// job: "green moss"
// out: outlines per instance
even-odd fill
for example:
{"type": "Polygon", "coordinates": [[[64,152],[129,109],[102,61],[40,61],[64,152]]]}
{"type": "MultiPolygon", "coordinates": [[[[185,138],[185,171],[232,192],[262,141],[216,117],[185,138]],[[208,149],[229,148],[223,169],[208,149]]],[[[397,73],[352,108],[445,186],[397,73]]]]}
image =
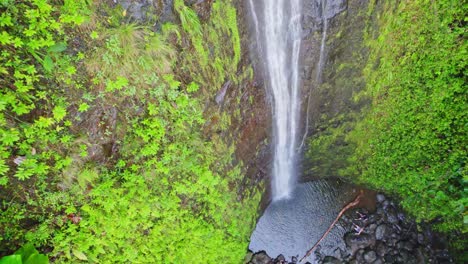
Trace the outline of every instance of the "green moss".
{"type": "MultiPolygon", "coordinates": [[[[26,242],[54,250],[49,254],[58,263],[75,263],[79,261],[110,263],[238,263],[242,261],[255,218],[260,197],[258,193],[242,193],[249,198],[239,202],[237,190],[243,176],[241,165],[233,165],[234,147],[214,133],[209,142],[202,130],[206,118],[215,113],[204,113],[205,102],[209,101],[224,82],[235,77],[240,51],[235,9],[229,1],[219,1],[214,4],[210,20],[202,24],[195,11],[178,1],[174,3],[182,25],[163,24],[161,32],[153,32],[152,25],[128,23],[120,7],[113,10],[101,2],[80,11],[92,12],[92,19],[86,20],[83,27],[61,24],[55,28],[56,15],[65,20],[71,20],[73,1],[65,1],[64,5],[51,6],[53,16],[45,16],[43,36],[54,39],[32,55],[27,48],[19,47],[15,52],[26,61],[0,69],[3,78],[18,69],[29,71],[30,76],[18,75],[19,81],[28,84],[21,93],[2,89],[1,105],[0,170],[0,197],[2,201],[0,213],[0,252],[7,252],[26,242]],[[84,40],[82,47],[67,48],[65,31],[84,40]],[[50,56],[54,64],[53,72],[44,56],[50,56]],[[110,153],[96,155],[100,148],[110,153]],[[222,22],[227,14],[229,24],[222,22]],[[12,165],[17,157],[19,165],[12,165]]],[[[23,19],[36,8],[14,2],[7,8],[0,3],[1,17],[12,16],[23,19]]],[[[231,114],[222,112],[216,130],[225,131],[231,126],[231,114]]],[[[17,83],[9,76],[3,84],[16,90],[17,83]]],[[[18,35],[17,29],[8,23],[5,32],[18,35]]],[[[34,1],[45,5],[37,9],[49,7],[43,1],[34,1]]],[[[15,43],[1,43],[7,46],[15,43]]]]}
{"type": "Polygon", "coordinates": [[[380,17],[379,38],[369,40],[370,51],[370,59],[366,70],[367,88],[365,92],[372,100],[372,105],[356,129],[349,135],[349,141],[355,143],[359,146],[353,158],[354,167],[360,175],[360,180],[398,195],[403,198],[402,205],[420,220],[432,220],[440,217],[443,221],[438,227],[442,230],[467,230],[463,223],[463,215],[466,202],[465,182],[466,166],[466,131],[467,95],[464,86],[467,44],[459,41],[464,28],[461,22],[467,7],[453,1],[440,1],[436,3],[429,3],[425,1],[414,1],[410,3],[403,2],[398,5],[391,4],[385,5],[386,12],[380,17]]]}
{"type": "Polygon", "coordinates": [[[182,27],[187,34],[189,35],[196,52],[197,58],[201,67],[206,67],[208,63],[208,52],[206,48],[203,43],[203,33],[201,24],[197,14],[195,11],[185,5],[183,0],[174,0],[174,9],[178,12],[182,27]]]}
{"type": "MultiPolygon", "coordinates": [[[[326,116],[320,120],[321,125],[311,139],[308,155],[314,172],[333,174],[338,170],[339,175],[400,197],[402,206],[420,221],[435,221],[437,229],[452,234],[468,232],[466,207],[467,203],[467,151],[466,147],[468,100],[466,85],[466,73],[468,43],[464,41],[466,5],[456,0],[433,1],[420,0],[386,3],[370,2],[366,18],[366,28],[363,41],[369,50],[369,58],[363,70],[366,83],[365,89],[354,93],[349,110],[341,112],[341,116],[326,116]]],[[[346,61],[337,67],[337,72],[345,72],[352,68],[360,68],[359,55],[356,61],[346,61]]],[[[327,83],[320,88],[326,93],[331,93],[338,87],[346,87],[346,82],[339,86],[340,78],[335,78],[335,87],[327,83]]],[[[453,244],[462,248],[465,243],[460,236],[454,236],[453,244]]]]}

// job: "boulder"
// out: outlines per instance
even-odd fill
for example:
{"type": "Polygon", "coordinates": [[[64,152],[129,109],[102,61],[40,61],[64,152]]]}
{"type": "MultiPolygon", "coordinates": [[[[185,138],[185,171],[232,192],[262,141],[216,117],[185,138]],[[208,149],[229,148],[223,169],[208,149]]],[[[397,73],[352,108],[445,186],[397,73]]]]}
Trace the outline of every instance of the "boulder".
{"type": "Polygon", "coordinates": [[[368,234],[360,234],[360,235],[353,233],[347,233],[345,236],[345,242],[347,247],[351,249],[352,253],[359,249],[363,249],[372,245],[376,242],[375,241],[374,237],[368,234]]]}
{"type": "Polygon", "coordinates": [[[265,251],[261,251],[259,252],[258,252],[253,255],[251,260],[250,260],[249,264],[271,264],[273,263],[271,258],[267,255],[265,251]]]}
{"type": "Polygon", "coordinates": [[[377,259],[377,255],[375,251],[371,250],[365,252],[363,257],[367,264],[368,263],[372,263],[377,259]]]}

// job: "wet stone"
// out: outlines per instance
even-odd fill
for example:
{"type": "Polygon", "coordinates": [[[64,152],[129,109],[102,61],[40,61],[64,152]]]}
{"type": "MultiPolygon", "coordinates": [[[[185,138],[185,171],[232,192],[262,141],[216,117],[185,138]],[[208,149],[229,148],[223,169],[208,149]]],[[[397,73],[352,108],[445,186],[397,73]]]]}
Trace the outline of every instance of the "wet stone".
{"type": "Polygon", "coordinates": [[[420,244],[424,244],[426,242],[425,239],[424,235],[422,233],[418,233],[417,238],[418,243],[420,244]]]}
{"type": "Polygon", "coordinates": [[[403,222],[407,221],[406,220],[406,218],[405,214],[404,214],[400,212],[400,213],[397,214],[398,219],[403,222]]]}
{"type": "Polygon", "coordinates": [[[333,253],[334,253],[334,257],[335,256],[338,258],[344,259],[350,255],[345,251],[338,247],[339,248],[335,249],[333,253]]]}
{"type": "Polygon", "coordinates": [[[379,203],[381,203],[386,200],[385,196],[382,194],[377,194],[376,198],[379,203]]]}
{"type": "Polygon", "coordinates": [[[337,258],[330,256],[326,256],[328,257],[325,257],[322,263],[323,264],[338,264],[343,263],[338,259],[337,258]]]}
{"type": "Polygon", "coordinates": [[[387,221],[392,224],[397,224],[399,220],[398,219],[396,212],[396,209],[392,206],[387,206],[389,207],[385,210],[387,211],[386,213],[387,221]]]}
{"type": "Polygon", "coordinates": [[[375,251],[368,251],[364,253],[364,260],[368,263],[372,263],[377,259],[377,255],[375,251]]]}
{"type": "Polygon", "coordinates": [[[275,259],[274,263],[277,264],[281,264],[286,262],[285,257],[281,254],[275,259]]]}
{"type": "Polygon", "coordinates": [[[372,214],[368,216],[368,222],[371,223],[375,223],[380,219],[377,215],[373,214],[372,214]]]}
{"type": "Polygon", "coordinates": [[[386,200],[382,202],[383,208],[386,209],[390,204],[391,203],[387,200],[386,200]]]}
{"type": "Polygon", "coordinates": [[[408,241],[401,241],[397,243],[397,248],[399,249],[403,249],[411,252],[414,248],[414,244],[408,241]]]}
{"type": "Polygon", "coordinates": [[[353,233],[347,233],[345,236],[345,241],[346,245],[354,251],[358,249],[362,249],[367,247],[373,244],[375,242],[374,241],[371,235],[367,234],[362,234],[358,235],[353,233]]]}
{"type": "Polygon", "coordinates": [[[249,251],[246,255],[244,259],[244,262],[242,263],[250,263],[248,262],[252,259],[253,253],[254,252],[249,251]]]}
{"type": "Polygon", "coordinates": [[[382,259],[381,258],[377,258],[372,264],[383,264],[384,263],[382,259]]]}
{"type": "Polygon", "coordinates": [[[265,251],[260,251],[262,252],[255,253],[252,257],[251,262],[250,260],[249,264],[268,264],[272,263],[271,260],[271,258],[267,255],[265,251]]]}
{"type": "Polygon", "coordinates": [[[355,258],[358,263],[363,263],[364,261],[364,256],[365,250],[363,249],[361,249],[357,251],[355,255],[355,258]]]}
{"type": "Polygon", "coordinates": [[[294,256],[291,258],[291,262],[293,263],[297,263],[298,261],[298,257],[294,256]]]}
{"type": "Polygon", "coordinates": [[[378,216],[378,217],[382,217],[386,214],[384,208],[382,207],[378,207],[376,211],[376,212],[378,216]]]}
{"type": "Polygon", "coordinates": [[[384,263],[393,263],[397,261],[397,257],[394,255],[389,254],[385,255],[384,259],[384,263]]]}
{"type": "Polygon", "coordinates": [[[439,250],[437,251],[436,251],[435,255],[439,263],[452,263],[451,258],[447,250],[439,250]]]}
{"type": "Polygon", "coordinates": [[[417,262],[415,258],[412,256],[410,252],[403,250],[401,251],[400,251],[397,257],[397,261],[401,263],[406,263],[410,264],[415,263],[417,262]]]}
{"type": "Polygon", "coordinates": [[[377,227],[375,233],[375,238],[378,240],[384,240],[388,228],[387,225],[383,224],[382,224],[378,226],[377,227]]]}
{"type": "Polygon", "coordinates": [[[387,252],[387,248],[386,244],[381,241],[377,241],[375,249],[376,249],[376,253],[380,256],[383,257],[387,252]]]}

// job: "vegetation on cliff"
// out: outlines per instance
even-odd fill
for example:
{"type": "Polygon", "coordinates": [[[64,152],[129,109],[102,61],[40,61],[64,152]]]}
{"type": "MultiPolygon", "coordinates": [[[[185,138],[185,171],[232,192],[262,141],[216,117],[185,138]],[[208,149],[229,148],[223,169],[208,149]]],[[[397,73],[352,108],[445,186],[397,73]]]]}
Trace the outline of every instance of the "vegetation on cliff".
{"type": "MultiPolygon", "coordinates": [[[[42,0],[16,1],[0,0],[0,89],[0,243],[0,253],[5,256],[26,243],[31,243],[46,253],[52,261],[60,263],[94,262],[144,263],[236,263],[242,260],[260,197],[254,193],[242,193],[250,199],[240,200],[237,189],[242,178],[241,164],[233,165],[234,146],[214,135],[203,134],[206,119],[217,113],[204,113],[207,102],[227,79],[236,84],[240,77],[250,75],[237,72],[240,55],[240,40],[237,28],[236,11],[230,0],[217,1],[208,7],[209,16],[202,21],[196,11],[179,0],[173,1],[177,23],[162,21],[150,11],[144,21],[136,21],[119,5],[110,5],[105,1],[50,1],[42,0]]],[[[220,121],[210,123],[212,132],[226,130],[230,123],[228,115],[221,115],[220,121]]]]}
{"type": "Polygon", "coordinates": [[[310,140],[308,156],[314,164],[313,170],[330,169],[322,164],[333,166],[339,175],[398,196],[404,208],[419,220],[434,223],[439,230],[455,234],[467,232],[467,159],[467,122],[468,118],[467,61],[466,21],[467,5],[460,1],[445,0],[439,1],[418,0],[386,2],[370,1],[367,14],[367,25],[363,37],[368,53],[367,64],[356,51],[355,62],[347,61],[338,67],[337,72],[344,69],[359,69],[361,64],[367,65],[363,68],[365,87],[357,92],[361,80],[360,73],[354,78],[347,77],[345,85],[350,86],[355,92],[346,112],[342,111],[327,122],[310,140]],[[320,162],[327,156],[334,162],[320,162]]]}
{"type": "Polygon", "coordinates": [[[376,187],[399,195],[402,199],[402,205],[420,220],[440,220],[438,227],[442,230],[459,230],[468,231],[466,223],[468,216],[465,211],[467,203],[467,147],[468,93],[466,85],[467,71],[468,45],[466,41],[466,21],[467,5],[457,1],[426,1],[425,0],[386,4],[378,19],[378,34],[368,37],[370,52],[370,56],[365,72],[367,83],[366,89],[358,95],[356,99],[370,98],[372,103],[364,112],[363,118],[349,135],[347,140],[356,145],[356,152],[352,155],[351,166],[352,174],[359,174],[359,179],[376,187]]]}

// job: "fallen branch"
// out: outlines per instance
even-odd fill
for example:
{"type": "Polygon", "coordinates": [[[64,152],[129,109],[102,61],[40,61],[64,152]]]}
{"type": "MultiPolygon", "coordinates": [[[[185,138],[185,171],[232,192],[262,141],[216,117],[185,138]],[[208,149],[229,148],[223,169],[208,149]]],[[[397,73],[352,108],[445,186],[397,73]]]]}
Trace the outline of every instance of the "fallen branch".
{"type": "Polygon", "coordinates": [[[310,250],[308,250],[304,257],[301,258],[299,262],[301,262],[313,252],[320,243],[329,233],[344,213],[351,208],[357,205],[360,201],[363,195],[363,191],[361,190],[360,192],[353,201],[348,204],[340,211],[338,215],[335,219],[330,226],[322,236],[314,245],[310,250]]]}

